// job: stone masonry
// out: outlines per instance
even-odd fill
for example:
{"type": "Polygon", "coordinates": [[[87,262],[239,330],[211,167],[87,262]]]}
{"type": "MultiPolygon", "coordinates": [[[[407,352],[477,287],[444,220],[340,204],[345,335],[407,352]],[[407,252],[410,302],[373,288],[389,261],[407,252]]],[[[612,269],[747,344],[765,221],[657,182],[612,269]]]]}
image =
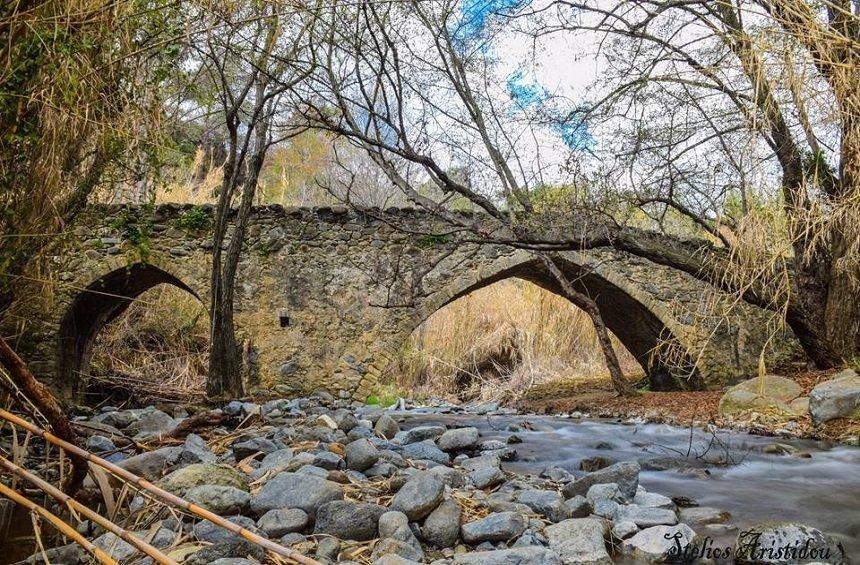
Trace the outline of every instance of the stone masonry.
{"type": "MultiPolygon", "coordinates": [[[[409,209],[353,211],[345,208],[287,209],[276,206],[254,209],[237,281],[236,323],[239,339],[249,343],[253,388],[272,389],[281,394],[303,394],[322,387],[364,400],[412,331],[426,318],[451,301],[483,286],[515,276],[559,293],[557,285],[529,252],[496,245],[465,243],[441,231],[445,227],[427,213],[409,209]]],[[[158,284],[174,284],[207,303],[211,258],[211,207],[163,205],[156,207],[90,207],[51,248],[37,278],[49,281],[50,292],[35,283],[23,289],[0,329],[15,342],[35,373],[68,398],[80,392],[94,337],[100,328],[122,312],[133,297],[158,284]]],[[[645,367],[655,389],[677,386],[679,378],[689,386],[714,388],[754,374],[761,354],[770,362],[792,354],[795,340],[770,328],[771,314],[744,304],[727,308],[728,299],[688,275],[612,249],[582,253],[564,253],[564,270],[577,286],[597,300],[608,326],[645,367]]]]}

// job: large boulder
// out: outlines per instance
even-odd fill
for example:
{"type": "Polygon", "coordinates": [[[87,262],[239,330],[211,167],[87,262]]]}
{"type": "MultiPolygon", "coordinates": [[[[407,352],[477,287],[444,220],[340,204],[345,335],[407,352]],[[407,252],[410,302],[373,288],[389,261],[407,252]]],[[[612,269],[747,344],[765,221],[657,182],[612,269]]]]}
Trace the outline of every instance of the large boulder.
{"type": "Polygon", "coordinates": [[[696,534],[686,523],[676,525],[659,525],[644,529],[622,543],[622,549],[625,554],[630,556],[638,562],[686,562],[690,560],[683,558],[683,550],[695,540],[696,534]]]}
{"type": "Polygon", "coordinates": [[[490,513],[487,517],[461,525],[461,531],[463,539],[466,543],[474,545],[485,541],[494,542],[513,540],[521,535],[527,527],[527,521],[523,515],[515,512],[490,513]]]}
{"type": "Polygon", "coordinates": [[[441,503],[444,493],[444,485],[438,477],[428,472],[420,472],[408,480],[398,491],[391,504],[391,509],[403,512],[412,521],[420,520],[428,515],[441,503]]]}
{"type": "Polygon", "coordinates": [[[606,549],[604,541],[605,525],[597,518],[580,518],[578,519],[569,519],[547,527],[545,531],[550,549],[557,553],[565,565],[611,565],[612,561],[606,549]]]}
{"type": "Polygon", "coordinates": [[[430,544],[438,548],[452,547],[455,543],[459,535],[462,510],[460,506],[452,499],[448,499],[444,501],[428,515],[421,530],[421,536],[430,544]]]}
{"type": "Polygon", "coordinates": [[[786,564],[820,562],[838,565],[846,562],[842,547],[819,530],[802,524],[786,523],[757,524],[739,533],[735,545],[735,558],[738,563],[777,564],[786,564]],[[788,552],[776,552],[781,548],[789,548],[788,552]]]}
{"type": "Polygon", "coordinates": [[[298,508],[305,511],[311,520],[315,518],[317,508],[327,502],[343,499],[344,494],[341,485],[317,476],[309,474],[282,472],[271,479],[252,497],[250,502],[251,510],[259,516],[275,508],[298,508]]]}
{"type": "Polygon", "coordinates": [[[379,517],[388,511],[385,507],[376,504],[366,503],[360,503],[338,500],[322,504],[317,510],[314,534],[327,534],[342,539],[361,541],[366,541],[377,537],[379,517]]]}
{"type": "Polygon", "coordinates": [[[210,463],[196,463],[173,471],[158,482],[158,486],[180,497],[185,497],[188,492],[195,487],[205,485],[229,486],[247,492],[249,488],[248,479],[244,474],[229,466],[210,463]]]}
{"type": "Polygon", "coordinates": [[[619,491],[627,500],[632,500],[636,494],[640,469],[638,462],[634,461],[624,461],[588,474],[564,486],[562,492],[566,499],[579,495],[585,496],[592,485],[606,483],[614,483],[618,485],[619,491]]]}
{"type": "Polygon", "coordinates": [[[818,424],[835,418],[848,417],[860,419],[860,377],[854,370],[846,369],[827,381],[816,386],[811,392],[809,398],[809,411],[814,423],[818,424]]]}
{"type": "Polygon", "coordinates": [[[730,388],[722,397],[719,404],[719,411],[723,416],[742,417],[755,411],[776,420],[787,419],[801,415],[790,403],[801,395],[802,389],[795,381],[776,375],[767,375],[744,381],[730,388]]]}

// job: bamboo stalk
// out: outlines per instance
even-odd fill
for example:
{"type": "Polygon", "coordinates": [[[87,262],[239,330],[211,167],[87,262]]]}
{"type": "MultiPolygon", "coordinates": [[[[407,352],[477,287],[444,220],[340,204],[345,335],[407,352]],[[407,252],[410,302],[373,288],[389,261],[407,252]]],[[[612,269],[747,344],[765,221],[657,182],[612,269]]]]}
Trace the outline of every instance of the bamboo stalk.
{"type": "Polygon", "coordinates": [[[0,409],[0,418],[25,429],[51,443],[109,471],[119,477],[150,493],[171,505],[179,507],[198,517],[205,519],[240,536],[250,542],[276,554],[286,557],[305,565],[323,565],[318,561],[303,555],[299,552],[285,547],[260,536],[209,511],[160,488],[146,480],[128,471],[94,455],[62,439],[3,409],[0,409]]]}
{"type": "Polygon", "coordinates": [[[167,565],[177,565],[176,561],[165,555],[160,551],[99,514],[61,491],[54,486],[3,457],[0,455],[0,465],[11,472],[33,484],[55,499],[85,516],[100,526],[113,533],[151,557],[157,562],[167,565]]]}
{"type": "Polygon", "coordinates": [[[105,565],[117,565],[117,562],[108,554],[93,544],[60,518],[41,506],[33,502],[14,490],[0,482],[0,494],[8,498],[31,511],[37,513],[44,518],[63,534],[71,539],[76,543],[80,545],[97,559],[101,563],[105,565]]]}

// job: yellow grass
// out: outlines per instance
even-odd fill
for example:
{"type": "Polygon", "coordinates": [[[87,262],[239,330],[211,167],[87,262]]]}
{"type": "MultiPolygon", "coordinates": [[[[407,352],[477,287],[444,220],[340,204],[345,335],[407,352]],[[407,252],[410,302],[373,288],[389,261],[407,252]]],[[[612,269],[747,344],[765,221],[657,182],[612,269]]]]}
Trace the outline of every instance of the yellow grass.
{"type": "MultiPolygon", "coordinates": [[[[563,298],[525,281],[508,279],[472,293],[450,304],[433,315],[412,334],[401,350],[399,359],[386,378],[398,388],[419,396],[437,395],[487,399],[519,394],[535,384],[562,379],[603,377],[609,375],[591,322],[586,315],[563,298]]],[[[642,372],[634,357],[616,340],[612,339],[626,374],[642,372]]]]}

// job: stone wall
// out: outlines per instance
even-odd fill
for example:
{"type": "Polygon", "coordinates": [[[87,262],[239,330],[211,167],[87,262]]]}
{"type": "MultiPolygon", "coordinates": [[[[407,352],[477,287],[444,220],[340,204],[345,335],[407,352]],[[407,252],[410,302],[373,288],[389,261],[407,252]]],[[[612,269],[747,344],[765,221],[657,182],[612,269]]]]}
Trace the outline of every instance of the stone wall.
{"type": "MultiPolygon", "coordinates": [[[[251,344],[252,386],[296,394],[323,387],[364,399],[410,333],[432,313],[462,295],[507,277],[522,277],[557,293],[557,284],[528,252],[495,245],[464,243],[442,231],[444,227],[428,214],[410,209],[352,211],[345,208],[291,209],[267,207],[254,210],[238,275],[236,315],[239,337],[251,344]]],[[[164,204],[158,207],[89,208],[54,246],[36,278],[53,283],[22,288],[20,298],[4,321],[3,334],[17,336],[16,343],[35,372],[65,394],[72,395],[79,389],[80,373],[86,373],[92,339],[100,328],[123,311],[129,299],[158,284],[167,283],[184,288],[207,304],[211,253],[211,208],[164,204]]],[[[717,386],[754,374],[762,351],[770,361],[791,354],[794,341],[768,329],[769,313],[744,305],[727,308],[725,298],[688,275],[611,249],[565,255],[564,269],[577,285],[596,299],[609,327],[648,370],[655,388],[668,387],[679,374],[696,385],[717,386]]]]}

